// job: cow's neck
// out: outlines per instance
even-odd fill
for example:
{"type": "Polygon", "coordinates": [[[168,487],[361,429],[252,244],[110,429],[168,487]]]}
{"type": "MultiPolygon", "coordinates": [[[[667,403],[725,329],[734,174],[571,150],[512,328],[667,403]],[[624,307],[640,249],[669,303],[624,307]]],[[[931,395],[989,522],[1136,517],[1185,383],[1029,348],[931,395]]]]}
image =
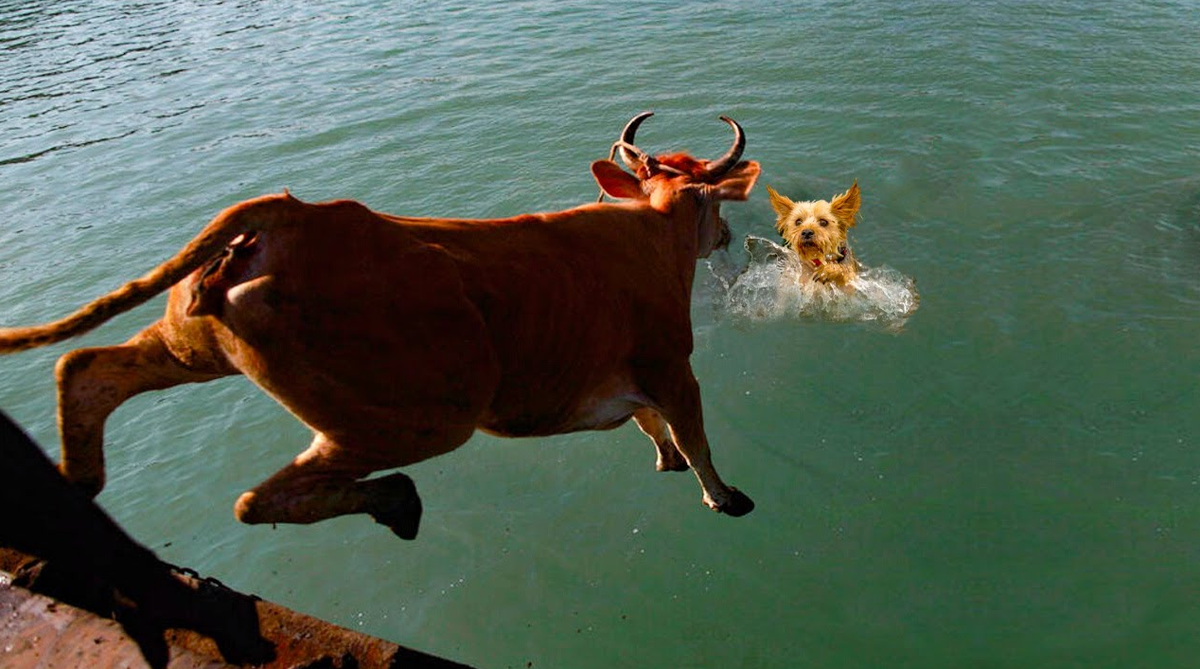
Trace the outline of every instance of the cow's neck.
{"type": "Polygon", "coordinates": [[[693,284],[696,264],[699,260],[700,231],[712,222],[703,219],[713,216],[712,210],[705,198],[693,198],[685,197],[678,201],[670,219],[672,243],[675,254],[676,265],[679,269],[685,291],[690,296],[693,284]]]}

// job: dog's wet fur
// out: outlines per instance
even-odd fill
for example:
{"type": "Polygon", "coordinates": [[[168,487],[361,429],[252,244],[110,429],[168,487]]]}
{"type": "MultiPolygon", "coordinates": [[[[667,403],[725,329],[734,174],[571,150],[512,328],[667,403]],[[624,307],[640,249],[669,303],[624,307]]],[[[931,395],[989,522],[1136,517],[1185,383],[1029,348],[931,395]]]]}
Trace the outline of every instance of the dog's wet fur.
{"type": "Polygon", "coordinates": [[[856,181],[850,189],[828,201],[823,200],[795,202],[767,186],[771,203],[777,215],[776,229],[790,248],[795,251],[802,262],[805,278],[822,283],[847,288],[849,283],[857,274],[860,267],[848,243],[848,231],[854,226],[862,198],[856,181]]]}

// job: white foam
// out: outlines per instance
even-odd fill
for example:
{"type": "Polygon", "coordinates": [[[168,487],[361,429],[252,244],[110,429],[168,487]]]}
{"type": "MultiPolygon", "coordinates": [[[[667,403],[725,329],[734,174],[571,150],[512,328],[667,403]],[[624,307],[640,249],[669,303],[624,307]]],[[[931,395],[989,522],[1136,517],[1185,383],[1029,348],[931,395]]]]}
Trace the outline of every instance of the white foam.
{"type": "Polygon", "coordinates": [[[801,317],[808,317],[836,321],[852,321],[875,322],[893,331],[900,329],[918,306],[919,299],[914,280],[889,267],[862,268],[856,277],[849,282],[850,291],[803,278],[803,267],[799,258],[791,249],[759,237],[748,236],[744,245],[750,256],[749,265],[741,272],[730,273],[712,269],[724,288],[724,309],[732,315],[756,321],[767,321],[801,317]]]}

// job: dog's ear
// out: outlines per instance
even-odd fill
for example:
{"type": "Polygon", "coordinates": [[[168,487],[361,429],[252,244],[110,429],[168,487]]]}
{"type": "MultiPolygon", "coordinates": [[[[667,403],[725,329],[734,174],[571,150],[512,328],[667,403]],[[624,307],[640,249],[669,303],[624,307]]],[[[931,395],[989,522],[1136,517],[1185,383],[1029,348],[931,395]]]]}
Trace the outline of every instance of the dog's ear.
{"type": "Polygon", "coordinates": [[[831,201],[831,208],[835,216],[848,228],[855,226],[855,217],[861,203],[860,193],[856,179],[850,189],[844,193],[837,196],[831,201]]]}
{"type": "Polygon", "coordinates": [[[779,229],[782,223],[791,213],[795,207],[795,203],[788,198],[780,194],[767,185],[766,189],[771,203],[778,216],[777,227],[779,229]]]}

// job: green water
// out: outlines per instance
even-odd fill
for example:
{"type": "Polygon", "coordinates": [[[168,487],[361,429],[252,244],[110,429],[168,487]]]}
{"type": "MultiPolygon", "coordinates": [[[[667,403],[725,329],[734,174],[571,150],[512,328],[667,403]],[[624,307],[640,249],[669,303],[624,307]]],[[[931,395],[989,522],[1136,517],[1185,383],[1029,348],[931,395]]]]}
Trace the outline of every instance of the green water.
{"type": "MultiPolygon", "coordinates": [[[[409,469],[427,506],[420,538],[406,544],[363,517],[273,529],[238,524],[231,502],[307,445],[308,432],[243,378],[179,388],[130,400],[108,423],[109,484],[99,502],[134,535],[168,559],[310,614],[479,667],[1195,667],[1200,660],[1200,359],[1200,13],[1192,2],[765,3],[754,1],[611,4],[570,2],[224,3],[2,2],[0,13],[0,325],[28,324],[56,318],[166,259],[223,206],[284,187],[305,200],[351,197],[396,214],[490,217],[573,206],[596,197],[587,163],[604,155],[624,121],[645,108],[658,112],[637,136],[644,149],[719,156],[731,139],[719,113],[739,119],[765,172],[750,202],[725,206],[736,239],[774,236],[764,183],[796,199],[831,197],[858,179],[864,203],[852,242],[861,261],[915,280],[922,302],[903,326],[758,309],[725,293],[723,271],[746,263],[741,248],[700,267],[694,303],[697,369],[717,468],[759,505],[743,520],[706,512],[692,476],[653,472],[653,451],[635,428],[535,440],[475,438],[459,451],[409,469]]],[[[72,343],[0,358],[0,406],[55,451],[53,360],[74,346],[116,343],[159,316],[161,298],[72,343]]]]}

